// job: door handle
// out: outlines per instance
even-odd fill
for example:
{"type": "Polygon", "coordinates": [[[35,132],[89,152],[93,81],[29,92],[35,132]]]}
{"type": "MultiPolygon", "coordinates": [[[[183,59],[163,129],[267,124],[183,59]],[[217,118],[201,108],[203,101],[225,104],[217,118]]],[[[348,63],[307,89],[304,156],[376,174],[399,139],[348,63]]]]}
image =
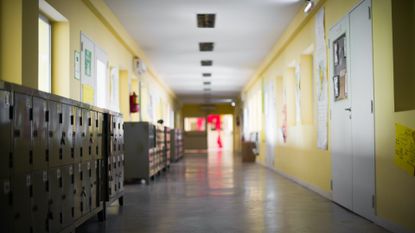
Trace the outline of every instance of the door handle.
{"type": "Polygon", "coordinates": [[[352,112],[350,111],[352,111],[351,107],[343,109],[346,111],[352,112]]]}

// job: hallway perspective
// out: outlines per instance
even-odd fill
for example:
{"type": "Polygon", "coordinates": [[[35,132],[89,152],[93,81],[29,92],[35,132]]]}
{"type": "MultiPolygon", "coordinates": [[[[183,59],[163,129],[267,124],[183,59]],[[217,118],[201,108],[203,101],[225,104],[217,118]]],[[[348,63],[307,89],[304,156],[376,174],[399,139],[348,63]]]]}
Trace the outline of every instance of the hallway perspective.
{"type": "Polygon", "coordinates": [[[76,231],[80,233],[105,232],[111,233],[132,232],[146,232],[157,233],[178,232],[182,233],[223,232],[243,232],[320,233],[351,232],[356,233],[389,232],[382,228],[350,212],[317,194],[302,187],[266,168],[257,164],[246,164],[240,162],[240,157],[231,152],[213,151],[206,155],[196,155],[188,154],[179,162],[171,165],[168,176],[162,175],[156,178],[156,182],[151,182],[149,186],[140,184],[128,185],[125,188],[124,206],[120,207],[117,202],[107,209],[107,221],[101,222],[94,218],[87,222],[76,231]]]}

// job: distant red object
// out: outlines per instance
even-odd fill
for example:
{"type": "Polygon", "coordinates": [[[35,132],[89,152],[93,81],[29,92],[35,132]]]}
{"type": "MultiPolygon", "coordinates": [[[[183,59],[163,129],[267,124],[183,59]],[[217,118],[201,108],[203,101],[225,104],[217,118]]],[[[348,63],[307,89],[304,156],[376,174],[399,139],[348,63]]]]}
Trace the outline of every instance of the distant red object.
{"type": "Polygon", "coordinates": [[[133,94],[130,95],[130,101],[129,99],[130,105],[130,112],[133,113],[139,112],[139,102],[138,97],[134,91],[133,94]]]}

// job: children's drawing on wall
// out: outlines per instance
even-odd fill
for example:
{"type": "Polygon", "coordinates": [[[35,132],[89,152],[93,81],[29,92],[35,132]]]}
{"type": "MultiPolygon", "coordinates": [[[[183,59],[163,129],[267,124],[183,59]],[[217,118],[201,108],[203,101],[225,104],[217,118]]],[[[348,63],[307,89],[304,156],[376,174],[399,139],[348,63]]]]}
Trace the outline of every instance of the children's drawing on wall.
{"type": "Polygon", "coordinates": [[[297,125],[301,125],[301,80],[300,69],[300,65],[297,63],[295,67],[296,88],[296,123],[297,125]]]}
{"type": "Polygon", "coordinates": [[[318,148],[326,150],[328,149],[328,88],[326,72],[326,67],[327,59],[325,39],[324,18],[324,7],[316,15],[315,29],[316,45],[314,65],[315,73],[315,85],[317,104],[317,145],[318,148]]]}
{"type": "Polygon", "coordinates": [[[281,133],[283,140],[284,143],[288,142],[287,141],[288,120],[287,113],[287,93],[285,83],[284,81],[283,92],[283,99],[282,116],[282,120],[281,133]]]}
{"type": "Polygon", "coordinates": [[[233,150],[233,115],[229,114],[222,115],[216,114],[211,114],[207,116],[208,130],[208,146],[209,150],[233,150]]]}
{"type": "Polygon", "coordinates": [[[411,167],[412,173],[411,175],[415,175],[414,173],[415,163],[415,129],[412,129],[408,127],[398,123],[396,123],[395,126],[396,139],[395,140],[395,161],[398,165],[403,164],[405,168],[406,167],[411,167]]]}

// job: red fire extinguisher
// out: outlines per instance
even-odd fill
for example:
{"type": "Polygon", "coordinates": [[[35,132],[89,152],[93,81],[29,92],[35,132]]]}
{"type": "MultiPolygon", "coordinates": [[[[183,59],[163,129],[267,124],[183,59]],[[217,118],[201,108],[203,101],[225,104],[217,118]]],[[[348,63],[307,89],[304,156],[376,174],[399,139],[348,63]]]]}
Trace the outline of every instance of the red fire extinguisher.
{"type": "Polygon", "coordinates": [[[135,113],[139,111],[139,102],[138,97],[134,91],[130,96],[130,111],[131,113],[135,113]]]}

